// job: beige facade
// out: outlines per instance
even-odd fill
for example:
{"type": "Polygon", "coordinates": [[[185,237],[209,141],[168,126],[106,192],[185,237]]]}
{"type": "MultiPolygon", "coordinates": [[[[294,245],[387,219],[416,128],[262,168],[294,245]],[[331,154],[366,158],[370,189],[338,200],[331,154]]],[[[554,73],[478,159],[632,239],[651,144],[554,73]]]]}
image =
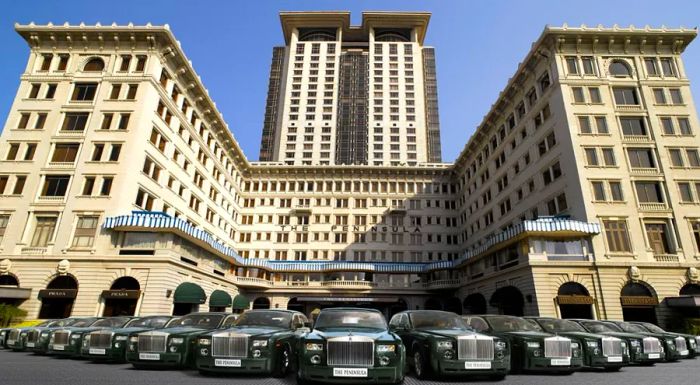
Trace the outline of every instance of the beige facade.
{"type": "MultiPolygon", "coordinates": [[[[443,308],[451,311],[649,319],[667,322],[698,310],[675,307],[679,294],[699,294],[700,162],[696,136],[700,127],[680,55],[696,34],[695,30],[547,27],[454,164],[306,165],[295,161],[301,152],[295,150],[293,164],[248,161],[168,27],[17,25],[16,29],[31,48],[28,62],[0,141],[0,299],[21,305],[33,317],[61,314],[90,315],[122,311],[140,314],[176,313],[207,308],[222,291],[245,304],[245,296],[258,307],[294,308],[308,312],[320,307],[343,304],[379,307],[388,314],[404,308],[443,308]],[[130,302],[118,302],[119,289],[130,302]]],[[[308,15],[282,15],[286,40],[293,43],[308,15]]],[[[397,16],[412,28],[411,44],[422,42],[427,17],[397,16]],[[425,21],[419,29],[415,18],[425,21]]],[[[367,14],[369,37],[374,23],[385,23],[389,16],[367,14]]],[[[279,105],[290,106],[292,95],[283,95],[279,105]]]]}

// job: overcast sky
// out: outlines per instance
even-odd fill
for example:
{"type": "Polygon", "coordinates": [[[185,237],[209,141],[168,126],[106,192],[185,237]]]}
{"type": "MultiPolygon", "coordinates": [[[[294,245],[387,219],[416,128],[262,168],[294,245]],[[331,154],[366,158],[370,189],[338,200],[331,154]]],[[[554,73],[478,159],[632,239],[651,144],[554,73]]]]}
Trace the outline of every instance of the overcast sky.
{"type": "MultiPolygon", "coordinates": [[[[546,24],[555,25],[629,25],[642,26],[696,27],[700,22],[700,2],[696,1],[557,1],[420,1],[414,0],[386,1],[320,1],[232,1],[122,0],[117,2],[87,1],[8,1],[0,14],[0,46],[4,47],[0,65],[0,117],[4,125],[30,50],[13,29],[14,23],[52,23],[121,24],[168,24],[201,78],[249,159],[256,160],[258,156],[272,46],[284,44],[277,12],[285,10],[351,10],[353,24],[360,24],[362,11],[379,10],[430,11],[432,15],[425,43],[436,48],[443,160],[452,161],[459,153],[546,24]]],[[[685,64],[695,92],[700,81],[700,40],[690,45],[684,55],[685,64]]]]}

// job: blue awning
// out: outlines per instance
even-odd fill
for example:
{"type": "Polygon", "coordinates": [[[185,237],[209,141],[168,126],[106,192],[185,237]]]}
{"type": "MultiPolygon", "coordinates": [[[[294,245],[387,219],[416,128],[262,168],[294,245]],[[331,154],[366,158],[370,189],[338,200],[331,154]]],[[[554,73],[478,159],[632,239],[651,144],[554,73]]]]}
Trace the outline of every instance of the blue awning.
{"type": "Polygon", "coordinates": [[[546,217],[535,220],[527,220],[497,234],[490,236],[478,247],[470,250],[455,260],[420,263],[348,261],[279,261],[256,258],[243,258],[233,248],[222,243],[206,231],[194,227],[187,222],[170,216],[161,212],[136,211],[131,214],[106,218],[102,228],[120,231],[170,231],[199,242],[214,250],[235,265],[242,267],[258,268],[273,272],[312,272],[357,271],[384,273],[423,273],[435,270],[442,270],[457,267],[465,261],[483,253],[492,247],[525,233],[538,234],[576,233],[582,236],[600,234],[600,225],[596,223],[587,223],[566,218],[546,217]]]}

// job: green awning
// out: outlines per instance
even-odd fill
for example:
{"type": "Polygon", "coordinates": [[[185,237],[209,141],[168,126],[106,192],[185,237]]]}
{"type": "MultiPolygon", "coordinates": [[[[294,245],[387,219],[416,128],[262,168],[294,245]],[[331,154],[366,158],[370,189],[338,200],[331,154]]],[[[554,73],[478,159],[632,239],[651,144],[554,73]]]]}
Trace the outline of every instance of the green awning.
{"type": "Polygon", "coordinates": [[[174,295],[174,302],[177,303],[200,304],[204,304],[206,301],[206,295],[203,289],[198,285],[190,282],[186,282],[179,285],[176,289],[174,295]]]}
{"type": "Polygon", "coordinates": [[[210,296],[209,303],[210,307],[227,307],[231,306],[232,302],[232,298],[229,294],[224,291],[220,290],[214,290],[210,296]]]}
{"type": "Polygon", "coordinates": [[[248,298],[243,295],[239,294],[234,297],[234,298],[232,302],[232,308],[235,310],[242,310],[249,309],[250,306],[250,302],[248,298]]]}

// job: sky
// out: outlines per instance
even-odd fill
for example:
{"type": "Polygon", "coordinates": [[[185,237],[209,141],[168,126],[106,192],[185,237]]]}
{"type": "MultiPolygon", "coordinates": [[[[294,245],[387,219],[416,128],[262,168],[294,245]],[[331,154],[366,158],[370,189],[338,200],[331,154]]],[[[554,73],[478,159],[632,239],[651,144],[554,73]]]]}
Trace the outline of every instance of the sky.
{"type": "MultiPolygon", "coordinates": [[[[28,58],[29,48],[14,30],[15,23],[93,24],[100,23],[169,25],[209,92],[249,160],[258,159],[272,47],[284,44],[277,12],[313,10],[350,10],[353,24],[361,23],[361,11],[427,11],[432,13],[425,44],[436,47],[437,74],[443,161],[452,162],[460,152],[546,25],[602,25],[692,27],[700,25],[700,1],[601,1],[597,0],[575,1],[556,0],[502,1],[411,0],[383,1],[352,0],[340,1],[330,0],[182,1],[178,0],[62,1],[33,0],[5,2],[0,13],[0,43],[4,53],[0,58],[0,97],[0,121],[5,122],[28,58]]],[[[683,57],[694,95],[700,81],[700,38],[685,51],[683,57]]]]}

